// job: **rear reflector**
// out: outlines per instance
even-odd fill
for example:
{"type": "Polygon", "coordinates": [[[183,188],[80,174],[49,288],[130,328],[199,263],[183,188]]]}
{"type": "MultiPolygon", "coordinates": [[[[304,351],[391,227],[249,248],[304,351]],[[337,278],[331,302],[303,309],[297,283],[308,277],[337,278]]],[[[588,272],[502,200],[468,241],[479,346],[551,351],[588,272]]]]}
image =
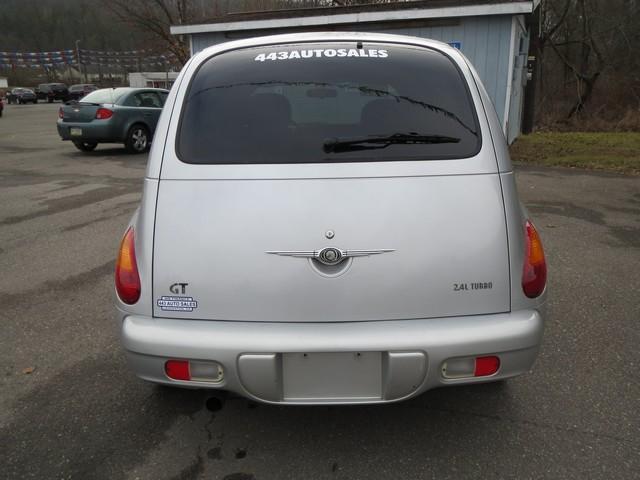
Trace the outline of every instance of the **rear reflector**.
{"type": "Polygon", "coordinates": [[[500,359],[496,356],[488,356],[484,357],[477,357],[475,360],[475,366],[474,375],[475,377],[486,376],[492,375],[497,372],[500,366],[500,359]]]}
{"type": "Polygon", "coordinates": [[[222,366],[216,362],[191,361],[183,360],[168,360],[165,364],[165,372],[168,377],[175,380],[207,382],[216,383],[223,381],[224,374],[222,366]]]}
{"type": "Polygon", "coordinates": [[[446,378],[451,379],[478,377],[493,375],[499,370],[500,364],[500,359],[496,356],[485,356],[483,357],[464,357],[447,359],[442,368],[442,376],[446,378]]]}
{"type": "Polygon", "coordinates": [[[168,360],[165,365],[165,371],[168,377],[172,379],[188,381],[191,380],[191,376],[189,366],[189,362],[185,360],[168,360]]]}
{"type": "Polygon", "coordinates": [[[546,262],[541,240],[532,222],[528,221],[524,224],[526,230],[525,235],[526,247],[522,278],[522,285],[523,291],[528,298],[535,298],[542,294],[546,285],[546,279],[547,273],[546,262]]]}

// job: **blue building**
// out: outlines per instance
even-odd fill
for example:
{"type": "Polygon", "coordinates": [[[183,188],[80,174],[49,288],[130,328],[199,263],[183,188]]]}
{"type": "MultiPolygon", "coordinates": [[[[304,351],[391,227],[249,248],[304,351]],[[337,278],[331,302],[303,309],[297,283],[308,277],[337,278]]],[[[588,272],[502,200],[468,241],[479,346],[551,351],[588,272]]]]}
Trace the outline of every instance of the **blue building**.
{"type": "Polygon", "coordinates": [[[531,18],[540,0],[422,0],[377,4],[235,13],[216,18],[205,24],[171,26],[171,34],[189,36],[192,55],[210,46],[228,41],[255,36],[306,31],[366,31],[409,35],[433,39],[448,43],[460,49],[475,66],[493,102],[510,144],[521,132],[527,70],[531,18]]]}

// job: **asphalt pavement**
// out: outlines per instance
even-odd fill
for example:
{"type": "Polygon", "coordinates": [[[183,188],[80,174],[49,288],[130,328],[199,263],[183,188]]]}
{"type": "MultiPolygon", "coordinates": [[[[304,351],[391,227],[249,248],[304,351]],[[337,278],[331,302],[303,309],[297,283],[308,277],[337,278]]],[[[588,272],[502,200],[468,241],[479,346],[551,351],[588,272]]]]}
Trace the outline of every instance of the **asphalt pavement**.
{"type": "Polygon", "coordinates": [[[140,196],[146,157],[127,155],[121,145],[99,146],[95,153],[82,153],[56,136],[55,123],[58,104],[7,106],[0,123],[0,474],[3,479],[334,479],[494,479],[640,479],[640,177],[546,168],[518,168],[519,191],[543,237],[549,265],[549,316],[540,356],[531,373],[502,383],[434,390],[412,400],[387,406],[293,407],[262,405],[234,396],[218,397],[207,391],[161,388],[136,379],[126,367],[113,306],[112,270],[118,242],[140,196]]]}

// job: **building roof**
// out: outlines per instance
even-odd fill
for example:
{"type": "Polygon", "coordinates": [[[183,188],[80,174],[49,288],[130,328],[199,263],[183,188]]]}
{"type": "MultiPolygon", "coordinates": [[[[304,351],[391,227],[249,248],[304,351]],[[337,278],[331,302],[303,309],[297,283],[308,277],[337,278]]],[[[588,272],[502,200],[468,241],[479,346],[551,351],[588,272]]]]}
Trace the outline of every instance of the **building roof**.
{"type": "Polygon", "coordinates": [[[524,14],[533,12],[540,0],[419,0],[413,1],[343,6],[303,8],[249,12],[236,12],[213,18],[203,23],[171,26],[171,34],[186,34],[280,28],[295,28],[328,25],[341,25],[361,23],[386,22],[471,16],[515,14],[524,14]]]}

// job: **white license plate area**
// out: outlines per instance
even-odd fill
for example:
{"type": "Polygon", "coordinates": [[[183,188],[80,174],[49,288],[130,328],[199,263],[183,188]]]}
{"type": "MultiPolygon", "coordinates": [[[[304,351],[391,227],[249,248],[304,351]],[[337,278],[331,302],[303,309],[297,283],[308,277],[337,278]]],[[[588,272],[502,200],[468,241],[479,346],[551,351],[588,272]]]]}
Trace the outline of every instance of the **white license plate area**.
{"type": "Polygon", "coordinates": [[[82,129],[80,128],[70,128],[70,135],[73,136],[81,136],[82,134],[82,129]]]}
{"type": "Polygon", "coordinates": [[[332,352],[330,353],[282,353],[283,385],[283,395],[285,400],[292,401],[307,401],[320,400],[325,401],[356,400],[374,400],[382,398],[382,352],[332,352]]]}

